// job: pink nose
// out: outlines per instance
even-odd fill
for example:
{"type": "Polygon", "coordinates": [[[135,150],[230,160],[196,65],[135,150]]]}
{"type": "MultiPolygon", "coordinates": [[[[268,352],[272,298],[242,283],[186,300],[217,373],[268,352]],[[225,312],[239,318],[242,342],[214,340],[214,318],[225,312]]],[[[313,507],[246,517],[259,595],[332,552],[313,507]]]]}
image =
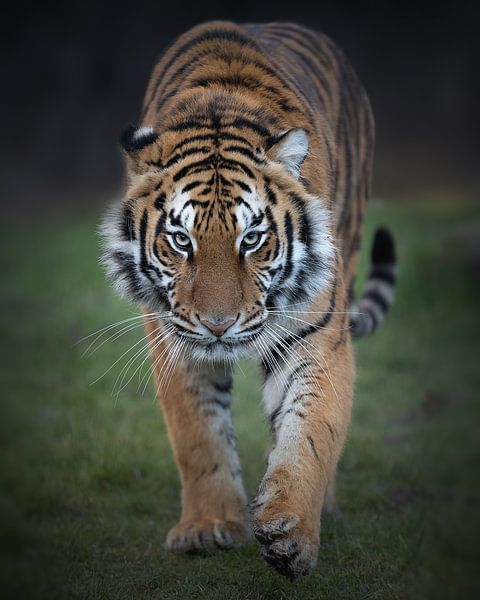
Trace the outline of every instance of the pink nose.
{"type": "Polygon", "coordinates": [[[225,320],[221,318],[218,318],[213,322],[207,319],[199,318],[200,322],[214,334],[215,336],[220,337],[235,323],[237,319],[231,319],[225,320]]]}

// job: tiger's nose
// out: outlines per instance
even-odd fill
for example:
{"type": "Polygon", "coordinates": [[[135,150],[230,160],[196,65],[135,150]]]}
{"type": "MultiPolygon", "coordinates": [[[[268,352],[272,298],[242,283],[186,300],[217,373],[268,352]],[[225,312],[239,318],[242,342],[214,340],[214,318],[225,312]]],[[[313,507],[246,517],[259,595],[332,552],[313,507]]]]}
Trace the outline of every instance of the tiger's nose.
{"type": "Polygon", "coordinates": [[[216,336],[218,337],[222,336],[237,320],[238,314],[236,318],[220,317],[212,317],[209,319],[199,317],[200,322],[216,336]]]}

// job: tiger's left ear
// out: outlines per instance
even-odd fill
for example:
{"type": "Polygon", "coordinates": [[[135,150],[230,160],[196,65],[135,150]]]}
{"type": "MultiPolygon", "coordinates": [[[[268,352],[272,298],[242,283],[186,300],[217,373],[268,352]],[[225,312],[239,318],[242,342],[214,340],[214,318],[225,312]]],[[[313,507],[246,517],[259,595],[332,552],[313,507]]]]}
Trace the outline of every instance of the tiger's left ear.
{"type": "Polygon", "coordinates": [[[302,164],[308,153],[309,145],[307,132],[301,128],[292,128],[268,139],[266,150],[267,156],[274,161],[284,164],[290,172],[298,178],[300,174],[300,169],[302,164]]]}
{"type": "Polygon", "coordinates": [[[127,162],[128,170],[133,174],[137,175],[142,173],[153,164],[158,163],[160,167],[160,151],[159,147],[156,143],[159,137],[152,127],[144,126],[138,127],[134,126],[130,126],[120,135],[120,143],[125,153],[127,162]]]}

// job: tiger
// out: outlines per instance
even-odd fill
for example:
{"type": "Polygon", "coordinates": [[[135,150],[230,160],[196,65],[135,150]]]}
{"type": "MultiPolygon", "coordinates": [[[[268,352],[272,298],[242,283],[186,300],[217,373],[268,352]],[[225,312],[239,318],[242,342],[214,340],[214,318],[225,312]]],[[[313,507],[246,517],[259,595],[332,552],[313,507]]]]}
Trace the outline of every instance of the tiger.
{"type": "Polygon", "coordinates": [[[292,580],[312,572],[318,557],[322,511],[334,511],[336,470],[350,423],[355,371],[352,338],[373,333],[394,301],[397,262],[393,237],[385,226],[374,235],[370,272],[361,298],[355,303],[353,291],[367,200],[370,193],[374,140],[374,121],[368,96],[343,51],[327,36],[295,23],[245,24],[215,21],[196,26],[179,37],[162,55],[149,80],[139,124],[128,126],[120,140],[126,163],[125,196],[107,213],[103,226],[105,268],[118,292],[138,306],[144,318],[156,389],[181,482],[181,517],[166,536],[165,548],[172,551],[208,553],[258,540],[262,557],[281,574],[292,580]],[[264,377],[262,401],[273,437],[265,472],[254,498],[247,502],[231,415],[233,369],[241,358],[256,360],[264,377]]]}

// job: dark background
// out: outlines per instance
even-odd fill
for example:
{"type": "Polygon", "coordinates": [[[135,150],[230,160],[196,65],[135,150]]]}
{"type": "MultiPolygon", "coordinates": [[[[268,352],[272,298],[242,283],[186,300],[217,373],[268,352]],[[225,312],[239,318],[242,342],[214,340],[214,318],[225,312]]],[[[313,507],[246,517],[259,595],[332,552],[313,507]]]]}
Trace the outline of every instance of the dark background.
{"type": "Polygon", "coordinates": [[[379,197],[414,199],[421,194],[439,198],[454,189],[457,196],[474,196],[480,178],[478,140],[474,132],[478,128],[479,84],[478,22],[473,12],[460,2],[438,3],[434,6],[359,2],[351,5],[337,2],[262,2],[246,0],[228,5],[220,0],[194,1],[177,0],[124,2],[77,0],[61,3],[18,4],[2,15],[4,31],[2,36],[3,90],[1,97],[3,120],[0,165],[1,197],[4,211],[27,214],[52,207],[59,212],[89,210],[111,199],[122,183],[122,162],[117,146],[118,133],[128,122],[136,122],[149,75],[161,51],[181,32],[202,21],[221,18],[244,22],[278,20],[296,21],[324,31],[344,48],[370,94],[377,123],[377,141],[374,192],[379,197]]]}

